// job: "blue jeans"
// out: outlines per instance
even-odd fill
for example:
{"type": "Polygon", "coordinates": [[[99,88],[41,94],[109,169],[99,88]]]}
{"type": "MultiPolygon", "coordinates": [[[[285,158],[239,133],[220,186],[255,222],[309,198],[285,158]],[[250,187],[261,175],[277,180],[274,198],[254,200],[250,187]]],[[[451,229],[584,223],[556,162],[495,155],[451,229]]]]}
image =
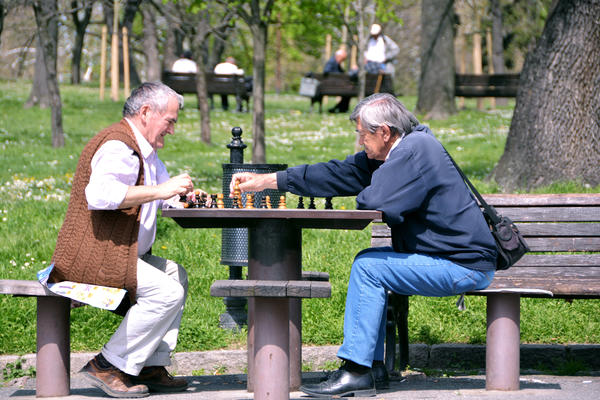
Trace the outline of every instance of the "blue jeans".
{"type": "Polygon", "coordinates": [[[347,294],[344,321],[344,341],[337,354],[338,357],[366,366],[370,367],[373,360],[383,360],[386,318],[387,289],[402,295],[415,295],[439,297],[461,294],[468,291],[484,289],[490,284],[494,276],[494,271],[483,272],[466,268],[445,259],[422,254],[395,253],[391,247],[363,249],[356,257],[352,267],[347,294]]]}

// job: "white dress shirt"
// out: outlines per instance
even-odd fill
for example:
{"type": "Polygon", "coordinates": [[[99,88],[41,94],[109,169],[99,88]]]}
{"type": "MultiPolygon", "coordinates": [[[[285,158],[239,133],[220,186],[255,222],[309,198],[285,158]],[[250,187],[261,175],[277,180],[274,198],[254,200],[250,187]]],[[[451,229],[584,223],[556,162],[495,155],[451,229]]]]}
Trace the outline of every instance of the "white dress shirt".
{"type": "MultiPolygon", "coordinates": [[[[111,140],[104,143],[97,151],[93,157],[91,163],[92,172],[90,177],[90,181],[85,190],[89,210],[113,210],[118,208],[125,198],[129,186],[134,186],[137,182],[139,167],[139,158],[129,146],[119,140],[111,140]]],[[[163,163],[158,157],[156,152],[131,121],[126,119],[134,133],[144,161],[144,185],[151,186],[161,184],[169,179],[169,175],[163,163]]],[[[157,200],[142,204],[138,237],[138,255],[144,254],[150,250],[155,239],[157,211],[162,205],[163,200],[157,200]]]]}

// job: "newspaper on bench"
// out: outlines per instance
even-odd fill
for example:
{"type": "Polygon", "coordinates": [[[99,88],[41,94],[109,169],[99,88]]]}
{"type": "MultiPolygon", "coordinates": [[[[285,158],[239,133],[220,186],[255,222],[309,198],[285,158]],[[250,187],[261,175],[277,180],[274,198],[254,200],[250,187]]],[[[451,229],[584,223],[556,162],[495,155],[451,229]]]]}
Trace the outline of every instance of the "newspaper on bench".
{"type": "Polygon", "coordinates": [[[49,290],[54,293],[61,296],[96,307],[108,310],[115,310],[121,302],[127,291],[124,289],[88,284],[66,281],[55,283],[48,283],[48,278],[55,264],[51,264],[50,266],[38,272],[37,275],[38,281],[49,290]]]}

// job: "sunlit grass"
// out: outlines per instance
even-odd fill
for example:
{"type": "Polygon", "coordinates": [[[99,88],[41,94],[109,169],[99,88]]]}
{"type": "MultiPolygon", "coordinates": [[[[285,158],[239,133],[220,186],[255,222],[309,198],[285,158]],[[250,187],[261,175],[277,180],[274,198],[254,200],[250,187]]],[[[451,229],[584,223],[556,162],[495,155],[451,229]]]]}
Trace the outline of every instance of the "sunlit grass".
{"type": "MultiPolygon", "coordinates": [[[[120,119],[122,102],[98,101],[98,90],[91,87],[61,86],[66,145],[57,150],[51,147],[50,110],[23,109],[31,84],[0,80],[0,279],[35,279],[35,273],[49,263],[67,205],[71,181],[81,149],[96,132],[120,119]]],[[[209,296],[209,287],[214,280],[228,278],[228,268],[220,264],[220,229],[184,230],[170,220],[159,218],[155,254],[176,260],[188,268],[191,285],[177,350],[184,351],[243,347],[246,332],[233,333],[218,328],[218,317],[225,309],[222,299],[209,296]]],[[[266,101],[266,162],[293,165],[344,158],[354,150],[354,129],[346,114],[310,113],[309,99],[291,94],[268,94],[266,101]]],[[[361,249],[369,246],[370,232],[368,228],[363,231],[307,230],[303,232],[303,266],[305,270],[325,271],[331,275],[332,295],[331,299],[312,299],[303,301],[303,341],[308,344],[341,344],[346,287],[353,257],[361,249]]],[[[174,136],[168,137],[160,156],[173,176],[184,171],[192,175],[195,185],[213,193],[222,191],[222,164],[229,162],[229,151],[225,145],[231,141],[231,128],[241,126],[246,145],[245,161],[250,162],[252,151],[252,114],[224,112],[217,108],[211,112],[212,144],[201,143],[196,98],[185,95],[186,108],[181,112],[174,136]]],[[[485,179],[502,154],[512,114],[512,105],[494,110],[476,111],[474,101],[468,101],[466,109],[443,121],[425,121],[480,190],[485,193],[498,192],[497,185],[485,179]]],[[[600,304],[598,300],[576,301],[522,299],[522,341],[539,343],[600,343],[600,304]]],[[[485,342],[485,298],[468,297],[466,311],[460,313],[454,305],[455,298],[438,299],[415,297],[411,299],[410,336],[412,342],[438,343],[443,342],[481,343],[485,342]]],[[[26,353],[35,351],[35,299],[0,296],[1,310],[0,353],[26,353]]],[[[107,341],[121,319],[108,312],[84,306],[72,311],[71,346],[74,351],[96,351],[107,341]]],[[[538,190],[553,192],[578,192],[587,190],[576,183],[569,182],[538,190]]],[[[333,199],[336,208],[355,208],[354,198],[333,199]]],[[[414,109],[416,98],[401,98],[409,109],[414,109]]],[[[297,197],[289,195],[288,207],[296,206],[297,197]]],[[[322,209],[322,200],[318,200],[317,207],[322,209]]]]}

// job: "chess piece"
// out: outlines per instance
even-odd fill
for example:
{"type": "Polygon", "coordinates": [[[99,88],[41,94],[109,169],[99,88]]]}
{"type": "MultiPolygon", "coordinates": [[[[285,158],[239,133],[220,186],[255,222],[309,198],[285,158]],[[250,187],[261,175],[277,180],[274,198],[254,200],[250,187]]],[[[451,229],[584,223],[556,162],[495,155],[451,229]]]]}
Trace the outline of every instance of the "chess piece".
{"type": "Polygon", "coordinates": [[[216,205],[217,203],[217,208],[225,208],[224,197],[223,193],[219,193],[218,195],[217,193],[217,198],[216,205]]]}
{"type": "Polygon", "coordinates": [[[195,192],[195,202],[194,207],[197,208],[205,208],[205,204],[203,196],[198,189],[195,192]]]}
{"type": "Polygon", "coordinates": [[[325,200],[325,209],[333,210],[331,209],[333,209],[332,198],[333,197],[326,197],[325,200]]]}
{"type": "Polygon", "coordinates": [[[297,207],[299,209],[304,209],[305,207],[304,208],[303,197],[301,196],[299,196],[299,199],[297,207]]]}
{"type": "Polygon", "coordinates": [[[266,195],[265,197],[264,195],[261,199],[260,206],[261,209],[267,209],[266,195]]]}
{"type": "Polygon", "coordinates": [[[233,200],[234,204],[234,208],[243,208],[241,190],[239,186],[240,181],[236,179],[234,186],[234,198],[233,200]]]}
{"type": "Polygon", "coordinates": [[[286,203],[285,195],[281,195],[279,201],[278,209],[285,209],[287,208],[286,203]]]}
{"type": "Polygon", "coordinates": [[[265,200],[267,208],[267,209],[271,209],[272,208],[270,196],[268,195],[265,196],[265,200]]]}
{"type": "Polygon", "coordinates": [[[254,207],[254,194],[248,193],[246,196],[246,203],[245,208],[249,209],[253,209],[254,207]]]}
{"type": "Polygon", "coordinates": [[[310,203],[309,201],[308,209],[316,209],[315,201],[314,197],[310,197],[310,203]]]}
{"type": "Polygon", "coordinates": [[[217,194],[212,194],[210,195],[211,199],[211,203],[210,208],[218,208],[217,203],[217,194]]]}

